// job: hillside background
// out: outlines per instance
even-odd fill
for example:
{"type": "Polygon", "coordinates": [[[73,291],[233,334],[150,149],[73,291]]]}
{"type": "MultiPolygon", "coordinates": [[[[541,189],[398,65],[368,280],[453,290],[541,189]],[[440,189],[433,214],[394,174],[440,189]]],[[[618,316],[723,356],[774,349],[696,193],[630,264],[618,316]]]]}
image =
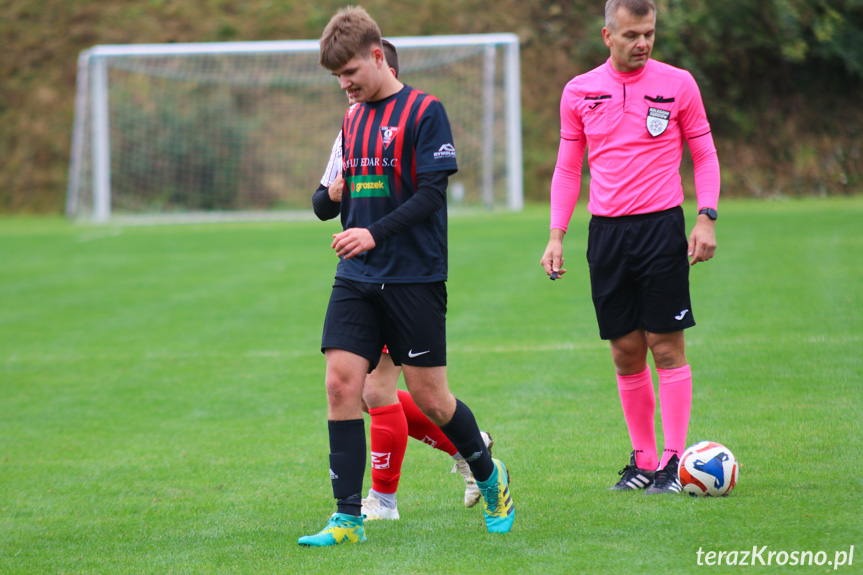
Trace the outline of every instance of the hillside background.
{"type": "MultiPolygon", "coordinates": [[[[720,156],[724,195],[746,196],[838,195],[863,192],[863,0],[657,0],[659,17],[654,58],[691,70],[700,84],[720,156]]],[[[317,39],[330,16],[345,3],[333,1],[207,0],[0,0],[0,213],[62,213],[66,194],[78,52],[97,44],[317,39]]],[[[545,200],[555,162],[559,132],[558,102],[567,80],[602,63],[609,55],[601,40],[603,0],[369,0],[361,2],[377,20],[385,36],[514,32],[521,38],[525,189],[528,200],[545,200]]]]}

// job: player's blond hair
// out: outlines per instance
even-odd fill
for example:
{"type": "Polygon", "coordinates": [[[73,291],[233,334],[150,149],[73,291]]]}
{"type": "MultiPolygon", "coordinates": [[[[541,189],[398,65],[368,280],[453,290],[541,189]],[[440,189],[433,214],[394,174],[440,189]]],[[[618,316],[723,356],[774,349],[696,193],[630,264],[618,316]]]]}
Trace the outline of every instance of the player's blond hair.
{"type": "Polygon", "coordinates": [[[342,67],[355,57],[368,57],[374,47],[382,48],[380,28],[374,20],[361,6],[349,6],[339,10],[331,19],[323,32],[320,42],[320,65],[332,71],[342,67]]]}
{"type": "Polygon", "coordinates": [[[617,14],[620,7],[624,8],[634,16],[641,18],[651,13],[656,13],[656,7],[653,0],[607,0],[605,8],[605,27],[612,33],[616,31],[619,25],[617,14]]]}

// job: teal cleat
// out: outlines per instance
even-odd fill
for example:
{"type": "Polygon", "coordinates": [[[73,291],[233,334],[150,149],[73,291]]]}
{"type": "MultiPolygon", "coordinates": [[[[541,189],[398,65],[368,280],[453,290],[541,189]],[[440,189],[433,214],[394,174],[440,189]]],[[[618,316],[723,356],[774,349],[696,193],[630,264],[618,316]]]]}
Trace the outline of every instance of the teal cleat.
{"type": "Polygon", "coordinates": [[[513,525],[515,512],[512,497],[508,489],[509,477],[507,470],[503,463],[497,459],[492,459],[495,469],[487,481],[477,483],[484,499],[485,522],[489,533],[506,533],[510,531],[513,525]]]}
{"type": "Polygon", "coordinates": [[[334,513],[330,518],[326,526],[318,533],[314,535],[305,536],[298,538],[298,544],[302,546],[312,546],[319,547],[328,546],[345,543],[361,543],[367,540],[364,534],[363,521],[362,516],[355,516],[338,513],[334,513]]]}

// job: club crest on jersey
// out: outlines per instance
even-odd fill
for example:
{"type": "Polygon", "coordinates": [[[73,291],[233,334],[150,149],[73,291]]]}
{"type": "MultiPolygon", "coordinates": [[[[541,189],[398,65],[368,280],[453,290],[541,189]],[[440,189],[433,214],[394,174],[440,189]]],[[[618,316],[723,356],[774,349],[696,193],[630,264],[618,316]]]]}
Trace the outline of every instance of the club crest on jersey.
{"type": "Polygon", "coordinates": [[[648,114],[646,120],[646,127],[651,136],[656,137],[662,134],[667,129],[670,115],[670,111],[651,107],[648,110],[648,114]]]}
{"type": "Polygon", "coordinates": [[[381,139],[383,143],[384,149],[387,149],[394,139],[399,131],[399,127],[380,126],[381,139]]]}

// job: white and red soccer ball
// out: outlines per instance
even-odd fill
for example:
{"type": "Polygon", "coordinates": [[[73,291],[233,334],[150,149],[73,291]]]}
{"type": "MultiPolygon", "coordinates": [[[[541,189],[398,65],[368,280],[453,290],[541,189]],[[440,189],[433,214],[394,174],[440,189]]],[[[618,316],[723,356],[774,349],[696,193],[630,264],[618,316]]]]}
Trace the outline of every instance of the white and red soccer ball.
{"type": "Polygon", "coordinates": [[[738,474],[738,463],[732,452],[722,444],[710,441],[702,441],[686,449],[679,463],[678,472],[679,479],[684,491],[694,496],[710,496],[714,497],[728,495],[736,485],[738,474]]]}

